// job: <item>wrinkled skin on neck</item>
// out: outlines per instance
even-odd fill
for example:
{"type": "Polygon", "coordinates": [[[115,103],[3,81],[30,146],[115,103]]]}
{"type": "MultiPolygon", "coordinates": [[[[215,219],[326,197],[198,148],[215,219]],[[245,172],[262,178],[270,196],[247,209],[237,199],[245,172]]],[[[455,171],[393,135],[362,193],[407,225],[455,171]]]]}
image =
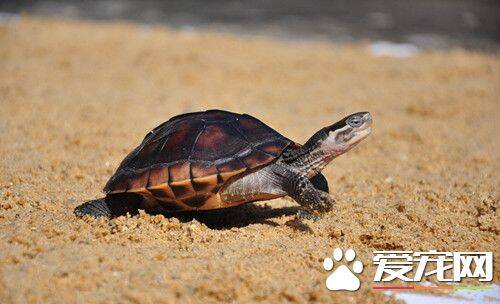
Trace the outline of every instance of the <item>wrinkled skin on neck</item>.
{"type": "Polygon", "coordinates": [[[351,149],[371,133],[371,115],[365,111],[348,116],[336,123],[322,129],[317,132],[299,149],[292,149],[286,150],[283,154],[283,161],[288,164],[298,169],[309,177],[314,176],[323,170],[325,166],[335,158],[351,149]]]}

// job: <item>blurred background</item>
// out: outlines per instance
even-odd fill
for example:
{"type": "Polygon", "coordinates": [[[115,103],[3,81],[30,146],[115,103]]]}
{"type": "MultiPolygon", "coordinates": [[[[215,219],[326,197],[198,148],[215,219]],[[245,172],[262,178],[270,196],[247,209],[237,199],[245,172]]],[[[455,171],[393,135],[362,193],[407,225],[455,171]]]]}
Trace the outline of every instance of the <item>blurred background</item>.
{"type": "Polygon", "coordinates": [[[91,1],[23,0],[21,1],[0,1],[0,13],[3,20],[14,18],[19,14],[24,14],[102,20],[129,20],[149,24],[164,24],[185,30],[198,28],[252,35],[268,35],[285,39],[317,39],[338,42],[350,42],[362,40],[383,41],[409,44],[416,47],[438,49],[456,47],[486,51],[497,51],[500,40],[500,0],[426,0],[412,1],[390,0],[346,0],[328,1],[324,0],[310,1],[305,0],[237,1],[224,0],[206,1],[199,0],[175,1],[161,1],[153,0],[139,1],[125,0],[91,1]]]}
{"type": "MultiPolygon", "coordinates": [[[[416,303],[466,302],[464,293],[432,298],[427,294],[404,293],[389,297],[368,287],[376,271],[372,262],[373,250],[498,251],[499,246],[500,122],[499,0],[466,0],[272,1],[125,1],[0,1],[0,239],[0,303],[88,303],[256,303],[309,303],[395,303],[405,295],[416,303]],[[73,215],[74,206],[103,195],[101,190],[122,160],[150,130],[176,114],[215,108],[251,114],[291,139],[303,143],[320,128],[356,111],[370,111],[374,118],[374,133],[362,144],[323,170],[338,205],[320,221],[300,225],[293,219],[297,204],[288,199],[279,199],[185,220],[146,214],[107,221],[78,221],[73,215]],[[366,267],[360,278],[364,285],[360,293],[332,293],[323,286],[328,274],[322,270],[322,262],[335,247],[354,248],[366,267]],[[205,30],[232,33],[228,35],[196,33],[205,30]],[[266,39],[243,39],[236,35],[262,36],[266,39]],[[98,22],[75,22],[78,18],[98,22]]],[[[498,298],[500,278],[497,271],[491,293],[467,293],[477,304],[498,298]]],[[[427,287],[435,278],[426,278],[427,287]]],[[[493,267],[500,269],[500,258],[493,267]]]]}

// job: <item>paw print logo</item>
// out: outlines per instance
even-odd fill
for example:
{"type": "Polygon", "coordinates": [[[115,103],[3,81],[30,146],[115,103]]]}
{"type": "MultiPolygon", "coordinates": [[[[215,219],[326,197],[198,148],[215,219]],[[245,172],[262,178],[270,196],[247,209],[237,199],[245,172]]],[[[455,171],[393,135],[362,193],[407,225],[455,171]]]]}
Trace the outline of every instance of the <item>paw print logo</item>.
{"type": "Polygon", "coordinates": [[[340,290],[355,291],[359,289],[361,282],[355,274],[360,274],[363,270],[363,266],[362,262],[358,260],[354,261],[356,254],[353,249],[347,249],[344,254],[341,248],[335,248],[333,252],[333,261],[331,257],[324,258],[323,266],[325,270],[330,271],[334,269],[334,261],[337,262],[341,261],[344,257],[347,262],[352,262],[352,271],[348,266],[344,265],[339,266],[330,274],[326,280],[326,285],[329,290],[333,291],[340,290]]]}

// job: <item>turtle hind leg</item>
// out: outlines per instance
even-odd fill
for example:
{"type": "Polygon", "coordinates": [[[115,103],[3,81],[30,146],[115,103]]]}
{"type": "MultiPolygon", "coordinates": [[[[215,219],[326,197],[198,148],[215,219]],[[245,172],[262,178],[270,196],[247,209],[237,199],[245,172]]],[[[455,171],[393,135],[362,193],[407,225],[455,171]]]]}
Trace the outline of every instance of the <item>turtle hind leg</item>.
{"type": "Polygon", "coordinates": [[[111,194],[104,198],[90,201],[76,207],[74,211],[74,215],[81,217],[88,215],[95,218],[102,217],[112,218],[129,213],[132,214],[137,214],[141,203],[144,199],[142,195],[130,193],[111,194]]]}
{"type": "Polygon", "coordinates": [[[78,206],[74,209],[74,214],[79,217],[82,217],[86,215],[96,218],[101,217],[105,217],[110,218],[112,217],[112,213],[111,209],[109,205],[104,198],[102,199],[92,200],[78,206]]]}

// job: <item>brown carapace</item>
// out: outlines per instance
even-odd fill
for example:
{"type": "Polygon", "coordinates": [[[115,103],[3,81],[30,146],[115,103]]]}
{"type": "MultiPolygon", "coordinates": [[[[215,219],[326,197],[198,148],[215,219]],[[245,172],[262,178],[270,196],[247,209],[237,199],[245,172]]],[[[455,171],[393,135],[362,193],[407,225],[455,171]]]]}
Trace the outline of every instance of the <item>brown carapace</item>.
{"type": "Polygon", "coordinates": [[[224,202],[218,193],[229,181],[254,171],[276,160],[287,146],[296,144],[259,120],[246,114],[239,114],[218,110],[185,114],[173,117],[147,134],[142,143],[123,160],[116,172],[110,179],[103,190],[109,196],[126,193],[135,193],[144,196],[143,207],[160,211],[201,210],[222,208],[240,204],[236,202],[224,202]]]}

